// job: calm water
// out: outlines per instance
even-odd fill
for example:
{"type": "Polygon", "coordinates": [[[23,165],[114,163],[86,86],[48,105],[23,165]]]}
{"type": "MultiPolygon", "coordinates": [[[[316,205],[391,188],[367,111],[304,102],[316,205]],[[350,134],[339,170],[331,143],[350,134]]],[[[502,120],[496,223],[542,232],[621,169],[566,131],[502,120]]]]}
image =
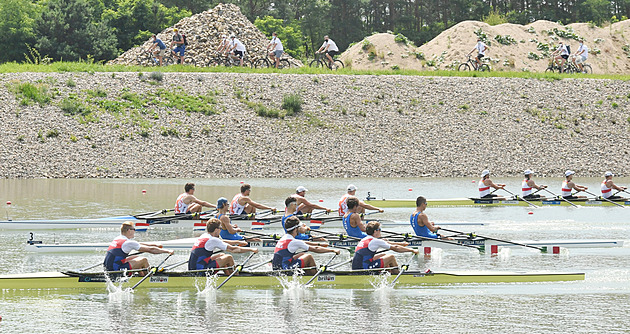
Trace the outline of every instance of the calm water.
{"type": "MultiPolygon", "coordinates": [[[[46,291],[3,292],[0,302],[0,332],[5,333],[41,332],[139,332],[143,333],[212,331],[225,332],[245,331],[258,333],[277,332],[467,332],[489,331],[509,333],[554,332],[590,333],[597,332],[630,333],[630,248],[628,244],[625,248],[601,249],[572,249],[560,255],[540,254],[534,251],[513,249],[492,257],[467,250],[438,250],[429,258],[420,257],[411,264],[413,268],[440,270],[452,269],[581,271],[587,273],[586,281],[566,283],[470,285],[412,288],[381,288],[354,290],[302,289],[274,290],[223,290],[216,292],[141,290],[133,294],[83,293],[46,291]]],[[[103,217],[171,208],[186,180],[37,180],[0,180],[0,203],[13,202],[1,213],[15,219],[103,217]]],[[[485,226],[454,226],[450,228],[508,239],[613,239],[630,241],[630,210],[611,207],[578,209],[566,207],[532,209],[521,208],[470,208],[428,209],[429,218],[437,222],[484,222],[485,226]]],[[[357,184],[359,197],[364,198],[370,190],[373,196],[389,198],[413,198],[419,195],[435,198],[474,196],[476,188],[471,179],[259,179],[243,181],[253,184],[252,199],[281,208],[284,199],[300,184],[310,189],[306,196],[333,208],[349,183],[357,184]]],[[[71,254],[31,254],[23,252],[23,244],[28,236],[28,231],[0,231],[0,274],[62,270],[82,267],[102,261],[103,253],[71,254]]],[[[83,229],[76,230],[35,231],[36,239],[52,242],[108,242],[119,233],[112,229],[83,229]]],[[[197,185],[196,197],[213,202],[220,196],[231,198],[238,190],[241,180],[204,180],[193,180],[197,185]]],[[[193,236],[190,230],[156,229],[137,234],[137,240],[160,240],[193,236]]],[[[391,209],[379,216],[384,219],[407,220],[411,209],[391,209]]],[[[587,185],[594,192],[599,189],[599,179],[578,179],[578,183],[587,185]]],[[[515,191],[520,185],[520,179],[496,179],[515,191]]],[[[549,185],[555,193],[560,186],[560,179],[539,180],[549,185]]],[[[173,263],[187,258],[187,254],[179,253],[171,259],[173,263]]],[[[262,254],[252,259],[253,264],[270,256],[262,254]]],[[[620,184],[630,184],[630,178],[615,180],[620,184]]],[[[158,263],[162,256],[151,256],[152,263],[158,263]]],[[[319,262],[325,261],[329,255],[317,256],[319,262]]],[[[406,227],[396,227],[397,231],[407,231],[406,227]]],[[[404,254],[399,262],[409,258],[404,254]]]]}

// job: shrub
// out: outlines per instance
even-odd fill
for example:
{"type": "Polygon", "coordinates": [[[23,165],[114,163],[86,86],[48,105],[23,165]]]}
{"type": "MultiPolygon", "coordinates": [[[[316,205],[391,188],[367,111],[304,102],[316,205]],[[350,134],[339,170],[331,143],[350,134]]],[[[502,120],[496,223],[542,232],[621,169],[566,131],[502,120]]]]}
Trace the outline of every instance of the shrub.
{"type": "Polygon", "coordinates": [[[483,18],[483,22],[484,22],[492,26],[501,24],[506,23],[508,22],[507,17],[499,12],[498,9],[493,9],[495,10],[491,11],[488,15],[483,18]]]}
{"type": "Polygon", "coordinates": [[[71,97],[64,98],[60,104],[61,110],[67,115],[88,115],[91,111],[86,105],[79,101],[75,97],[69,96],[71,97]]]}
{"type": "Polygon", "coordinates": [[[362,49],[367,51],[368,50],[372,47],[374,46],[371,42],[366,39],[365,38],[362,42],[362,49]]]}
{"type": "Polygon", "coordinates": [[[46,136],[48,138],[54,138],[59,136],[59,131],[55,129],[50,129],[52,130],[47,131],[46,136]]]}
{"type": "Polygon", "coordinates": [[[406,45],[411,44],[410,40],[405,36],[404,35],[399,33],[399,34],[396,35],[394,40],[395,40],[396,43],[402,43],[406,45]]]}
{"type": "Polygon", "coordinates": [[[69,78],[66,82],[66,84],[67,86],[73,88],[71,87],[76,87],[76,82],[71,78],[69,78]]]}
{"type": "Polygon", "coordinates": [[[285,110],[286,110],[288,116],[292,116],[297,114],[302,111],[302,105],[304,102],[301,96],[297,94],[288,94],[290,95],[285,95],[283,98],[283,102],[281,108],[285,110]]]}
{"type": "Polygon", "coordinates": [[[485,32],[483,32],[481,28],[480,28],[475,31],[475,35],[480,38],[482,42],[483,42],[489,46],[491,46],[491,42],[485,32]]]}
{"type": "Polygon", "coordinates": [[[501,36],[503,35],[496,35],[495,38],[496,41],[504,45],[517,44],[517,42],[514,38],[509,35],[501,36]]]}
{"type": "Polygon", "coordinates": [[[47,85],[43,84],[20,83],[18,82],[9,87],[12,92],[17,96],[22,97],[21,104],[24,105],[28,105],[32,102],[35,102],[42,106],[50,103],[52,94],[50,93],[47,85]]]}
{"type": "Polygon", "coordinates": [[[161,82],[163,79],[163,73],[161,72],[152,72],[150,75],[150,79],[155,81],[157,82],[161,82]]]}
{"type": "Polygon", "coordinates": [[[390,68],[393,70],[400,70],[400,67],[398,65],[394,65],[390,68]]]}
{"type": "Polygon", "coordinates": [[[539,60],[543,57],[541,57],[537,54],[533,52],[529,52],[527,58],[534,60],[539,60]]]}

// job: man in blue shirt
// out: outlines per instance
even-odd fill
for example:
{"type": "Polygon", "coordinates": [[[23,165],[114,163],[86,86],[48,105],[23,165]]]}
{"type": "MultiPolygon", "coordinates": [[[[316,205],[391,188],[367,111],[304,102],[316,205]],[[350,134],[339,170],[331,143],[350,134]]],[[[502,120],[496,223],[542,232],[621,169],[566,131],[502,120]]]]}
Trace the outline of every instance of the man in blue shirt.
{"type": "Polygon", "coordinates": [[[162,66],[162,59],[166,52],[166,47],[162,40],[156,37],[158,36],[154,35],[152,37],[153,39],[152,44],[153,44],[149,50],[150,51],[151,51],[157,47],[159,48],[159,50],[154,52],[154,53],[157,57],[159,61],[160,66],[162,66]]]}

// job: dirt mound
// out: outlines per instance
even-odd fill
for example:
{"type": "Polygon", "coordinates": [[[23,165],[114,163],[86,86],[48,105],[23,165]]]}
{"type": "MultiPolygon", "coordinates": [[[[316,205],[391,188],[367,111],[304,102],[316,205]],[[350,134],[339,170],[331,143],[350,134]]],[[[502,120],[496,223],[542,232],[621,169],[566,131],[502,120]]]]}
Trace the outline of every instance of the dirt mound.
{"type": "Polygon", "coordinates": [[[410,44],[395,41],[395,36],[391,34],[378,34],[368,37],[350,48],[342,54],[342,60],[356,69],[380,69],[396,67],[403,69],[430,70],[441,69],[456,69],[459,64],[466,61],[466,54],[473,49],[478,35],[483,36],[490,48],[488,54],[492,69],[496,71],[522,71],[543,72],[548,65],[550,54],[560,41],[570,44],[572,52],[576,52],[579,46],[577,38],[583,37],[589,50],[589,57],[587,62],[591,64],[595,73],[623,74],[630,72],[630,20],[621,21],[604,28],[600,28],[586,23],[577,23],[564,26],[554,22],[541,20],[528,25],[504,24],[493,26],[477,21],[464,21],[443,32],[431,41],[417,48],[410,44]],[[370,50],[376,51],[371,57],[370,50]],[[373,45],[372,49],[368,43],[373,45]]]}
{"type": "MultiPolygon", "coordinates": [[[[241,12],[238,6],[231,4],[220,4],[212,9],[183,19],[171,27],[165,29],[156,36],[166,43],[172,41],[173,29],[176,28],[187,37],[188,45],[186,49],[186,56],[194,59],[198,66],[204,66],[215,56],[214,52],[222,39],[222,34],[227,36],[234,34],[246,47],[249,58],[254,60],[264,56],[269,39],[252,24],[241,12]]],[[[140,65],[137,59],[147,49],[151,46],[151,38],[143,44],[127,51],[117,58],[109,62],[109,64],[140,65]]],[[[301,62],[287,56],[294,65],[302,66],[301,62]]]]}

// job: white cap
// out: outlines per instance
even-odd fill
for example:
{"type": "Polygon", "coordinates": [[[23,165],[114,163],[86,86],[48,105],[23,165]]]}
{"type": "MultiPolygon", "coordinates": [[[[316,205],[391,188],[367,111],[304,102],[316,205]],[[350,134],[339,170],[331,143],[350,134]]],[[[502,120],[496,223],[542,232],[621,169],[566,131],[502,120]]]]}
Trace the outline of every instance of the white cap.
{"type": "Polygon", "coordinates": [[[575,174],[575,172],[571,170],[567,170],[565,173],[565,177],[575,174]]]}
{"type": "Polygon", "coordinates": [[[297,186],[296,193],[305,192],[309,190],[303,186],[299,186],[298,188],[297,186]]]}
{"type": "Polygon", "coordinates": [[[605,177],[614,176],[614,174],[612,172],[608,171],[606,172],[605,173],[605,177]]]}
{"type": "Polygon", "coordinates": [[[534,172],[528,169],[524,171],[524,175],[530,175],[534,174],[534,172]]]}
{"type": "Polygon", "coordinates": [[[483,172],[482,170],[481,177],[483,177],[490,174],[489,170],[484,170],[483,172]]]}
{"type": "Polygon", "coordinates": [[[351,184],[349,186],[348,184],[347,190],[350,191],[356,191],[357,189],[357,187],[355,185],[351,184]]]}

